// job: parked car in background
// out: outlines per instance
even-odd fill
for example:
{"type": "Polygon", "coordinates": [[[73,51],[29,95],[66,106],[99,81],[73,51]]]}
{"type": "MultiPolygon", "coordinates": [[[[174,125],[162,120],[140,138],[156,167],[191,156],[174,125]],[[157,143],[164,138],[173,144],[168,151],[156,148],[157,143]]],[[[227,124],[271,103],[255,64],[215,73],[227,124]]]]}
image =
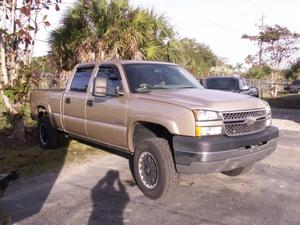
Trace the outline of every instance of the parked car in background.
{"type": "Polygon", "coordinates": [[[210,77],[203,80],[203,86],[208,89],[212,89],[226,91],[243,94],[248,95],[255,97],[259,97],[259,91],[257,87],[250,87],[247,81],[244,77],[234,76],[230,76],[232,77],[210,77]]]}
{"type": "Polygon", "coordinates": [[[290,93],[296,93],[300,92],[300,80],[295,80],[290,84],[288,89],[290,93]]]}

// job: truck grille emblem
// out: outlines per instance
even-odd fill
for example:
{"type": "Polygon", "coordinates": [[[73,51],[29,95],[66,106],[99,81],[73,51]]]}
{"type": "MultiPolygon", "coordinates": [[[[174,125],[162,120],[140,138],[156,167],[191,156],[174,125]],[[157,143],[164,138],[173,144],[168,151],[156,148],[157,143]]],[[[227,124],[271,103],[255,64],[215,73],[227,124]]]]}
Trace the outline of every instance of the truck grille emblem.
{"type": "Polygon", "coordinates": [[[245,123],[249,126],[254,125],[257,120],[257,118],[255,117],[248,117],[245,119],[245,123]]]}

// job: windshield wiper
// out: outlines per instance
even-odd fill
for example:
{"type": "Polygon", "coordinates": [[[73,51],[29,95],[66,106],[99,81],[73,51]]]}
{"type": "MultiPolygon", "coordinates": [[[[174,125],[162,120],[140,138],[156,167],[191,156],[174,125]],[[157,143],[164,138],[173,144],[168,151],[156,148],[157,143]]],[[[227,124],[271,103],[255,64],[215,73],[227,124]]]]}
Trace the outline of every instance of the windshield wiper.
{"type": "Polygon", "coordinates": [[[133,89],[137,92],[144,93],[151,92],[151,89],[143,87],[141,88],[139,88],[133,89]]]}
{"type": "Polygon", "coordinates": [[[164,86],[153,86],[149,89],[170,89],[164,86]]]}
{"type": "Polygon", "coordinates": [[[193,86],[182,86],[184,87],[179,87],[179,89],[184,89],[193,88],[197,88],[193,86]]]}
{"type": "Polygon", "coordinates": [[[151,92],[152,89],[170,89],[164,86],[152,85],[154,86],[150,85],[145,85],[142,87],[136,88],[135,91],[140,92],[151,92]]]}

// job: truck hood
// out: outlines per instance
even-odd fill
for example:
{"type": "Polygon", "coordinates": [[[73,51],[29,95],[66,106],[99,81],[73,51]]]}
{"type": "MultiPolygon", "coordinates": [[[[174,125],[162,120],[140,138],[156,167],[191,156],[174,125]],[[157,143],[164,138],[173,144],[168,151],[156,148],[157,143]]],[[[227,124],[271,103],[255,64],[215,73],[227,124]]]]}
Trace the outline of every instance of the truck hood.
{"type": "Polygon", "coordinates": [[[147,93],[139,94],[138,98],[142,99],[155,101],[178,105],[192,110],[197,109],[209,110],[222,112],[223,111],[232,111],[245,110],[260,109],[266,107],[262,100],[250,96],[234,93],[216,90],[202,89],[176,89],[172,90],[168,90],[153,90],[147,93]]]}

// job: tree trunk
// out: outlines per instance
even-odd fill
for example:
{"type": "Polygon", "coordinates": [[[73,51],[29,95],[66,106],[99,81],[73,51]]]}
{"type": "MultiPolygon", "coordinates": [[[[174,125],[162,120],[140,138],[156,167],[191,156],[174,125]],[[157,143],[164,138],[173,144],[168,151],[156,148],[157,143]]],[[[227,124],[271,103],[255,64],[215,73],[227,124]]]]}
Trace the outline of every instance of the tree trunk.
{"type": "MultiPolygon", "coordinates": [[[[8,75],[6,63],[6,58],[5,43],[3,39],[0,39],[1,58],[1,65],[2,79],[4,80],[0,80],[4,85],[8,85],[9,80],[8,79],[8,75]]],[[[4,12],[3,12],[1,20],[2,20],[1,28],[4,30],[6,30],[6,0],[3,0],[3,8],[4,12]]]]}
{"type": "Polygon", "coordinates": [[[275,75],[275,79],[276,83],[274,91],[274,97],[277,97],[278,91],[278,86],[277,82],[278,78],[278,72],[276,72],[275,75]]]}
{"type": "Polygon", "coordinates": [[[10,101],[8,97],[5,95],[3,89],[2,91],[1,89],[0,94],[3,100],[4,104],[5,107],[7,112],[14,114],[18,114],[17,110],[14,109],[13,105],[10,101]]]}
{"type": "Polygon", "coordinates": [[[25,137],[25,130],[24,121],[24,117],[20,115],[17,115],[14,119],[14,131],[12,135],[7,138],[10,139],[14,139],[17,143],[18,144],[22,144],[26,142],[25,137]]]}
{"type": "Polygon", "coordinates": [[[274,72],[272,69],[271,74],[271,92],[270,90],[271,97],[274,97],[274,88],[275,90],[274,81],[275,83],[274,78],[274,72]]]}
{"type": "Polygon", "coordinates": [[[25,143],[25,133],[24,120],[23,116],[19,114],[19,112],[15,109],[13,105],[7,96],[3,94],[5,93],[1,89],[0,94],[2,98],[6,109],[8,113],[10,113],[13,118],[14,118],[13,123],[14,131],[12,135],[7,138],[11,139],[15,139],[17,142],[18,143],[25,143]]]}

